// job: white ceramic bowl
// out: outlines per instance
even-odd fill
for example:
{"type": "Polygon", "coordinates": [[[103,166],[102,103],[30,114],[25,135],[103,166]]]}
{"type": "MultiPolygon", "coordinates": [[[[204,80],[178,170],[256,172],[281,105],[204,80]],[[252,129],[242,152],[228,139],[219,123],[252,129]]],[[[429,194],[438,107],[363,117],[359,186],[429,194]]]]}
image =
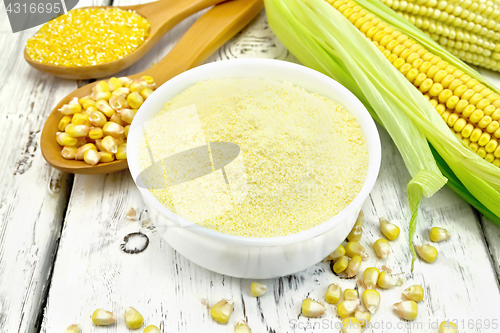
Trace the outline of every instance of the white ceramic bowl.
{"type": "Polygon", "coordinates": [[[316,71],[300,65],[282,61],[266,59],[237,59],[211,63],[194,68],[175,77],[158,88],[143,104],[132,123],[128,139],[127,152],[129,169],[136,184],[140,172],[139,163],[139,147],[142,136],[141,125],[156,115],[169,100],[184,90],[198,82],[211,79],[234,78],[247,78],[270,79],[289,82],[310,92],[319,94],[337,102],[346,108],[357,119],[366,138],[369,154],[369,164],[366,179],[361,190],[354,200],[336,216],[313,228],[296,234],[281,237],[267,238],[251,238],[229,235],[205,228],[189,222],[184,227],[178,224],[179,217],[157,201],[147,189],[138,186],[154,223],[170,245],[180,253],[193,262],[207,269],[231,276],[245,278],[271,278],[295,273],[319,262],[340,245],[350,231],[363,204],[373,187],[379,172],[381,156],[381,147],[377,129],[370,115],[363,105],[351,92],[334,80],[316,71]]]}

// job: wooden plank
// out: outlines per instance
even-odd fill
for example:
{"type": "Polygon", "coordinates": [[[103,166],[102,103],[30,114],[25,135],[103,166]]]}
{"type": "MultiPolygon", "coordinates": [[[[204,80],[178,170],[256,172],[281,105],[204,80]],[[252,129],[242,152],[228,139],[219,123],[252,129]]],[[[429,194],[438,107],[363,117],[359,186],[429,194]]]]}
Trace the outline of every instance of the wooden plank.
{"type": "MultiPolygon", "coordinates": [[[[353,288],[356,281],[340,279],[331,272],[327,263],[320,263],[291,276],[263,281],[270,289],[260,300],[250,296],[249,285],[252,281],[228,277],[210,272],[188,261],[177,253],[160,237],[148,216],[141,198],[127,171],[119,173],[97,176],[76,175],[63,231],[41,332],[57,332],[74,322],[81,323],[84,332],[117,332],[126,330],[122,315],[125,307],[134,306],[144,315],[145,323],[159,325],[163,332],[230,332],[237,321],[246,318],[254,332],[284,332],[319,331],[317,324],[325,331],[339,331],[331,328],[340,323],[333,306],[328,306],[327,314],[321,319],[308,320],[299,315],[301,302],[307,296],[322,299],[328,283],[337,282],[344,288],[353,288]],[[211,306],[223,297],[235,300],[235,311],[227,327],[222,327],[211,320],[207,310],[200,302],[206,298],[211,306]],[[125,235],[140,231],[149,238],[149,245],[143,253],[126,254],[119,249],[125,235]],[[113,311],[118,317],[117,324],[105,328],[93,326],[89,317],[94,310],[101,307],[113,311]],[[132,220],[125,218],[132,207],[137,212],[137,219],[132,220]]],[[[382,304],[372,320],[378,326],[368,332],[437,332],[432,325],[446,319],[464,320],[465,332],[498,332],[491,327],[485,328],[486,320],[498,319],[498,313],[493,305],[500,303],[500,294],[480,225],[472,209],[448,189],[444,189],[428,200],[423,200],[415,240],[417,244],[428,242],[428,229],[435,224],[447,228],[453,233],[452,239],[436,245],[440,252],[437,262],[433,265],[417,261],[414,273],[409,273],[410,255],[407,245],[407,222],[410,215],[405,191],[409,176],[397,150],[387,134],[381,130],[383,149],[382,169],[375,188],[364,206],[366,215],[365,230],[361,244],[365,245],[370,256],[362,267],[387,265],[406,280],[402,286],[382,293],[382,304]],[[412,328],[395,330],[401,322],[390,308],[393,303],[400,301],[403,288],[415,283],[423,284],[427,295],[419,305],[420,313],[412,328]],[[385,217],[400,225],[403,232],[397,241],[391,243],[391,256],[386,260],[377,260],[370,246],[380,236],[377,221],[379,217],[385,217]],[[472,327],[468,328],[469,320],[473,320],[472,327]]],[[[216,54],[210,60],[259,54],[289,60],[293,58],[277,44],[262,15],[252,26],[216,54]]],[[[157,47],[125,73],[133,73],[160,59],[193,21],[192,17],[166,35],[157,47]]]]}
{"type": "Polygon", "coordinates": [[[3,3],[0,7],[0,43],[3,47],[0,56],[0,76],[5,79],[0,81],[0,139],[2,143],[0,150],[0,162],[2,166],[2,176],[0,180],[0,259],[0,330],[4,332],[38,332],[43,307],[45,302],[64,214],[68,198],[68,188],[73,178],[55,170],[46,163],[41,154],[39,147],[40,132],[46,117],[56,103],[68,93],[77,87],[75,82],[55,78],[32,69],[23,59],[22,52],[26,41],[38,28],[12,34],[3,3]]]}

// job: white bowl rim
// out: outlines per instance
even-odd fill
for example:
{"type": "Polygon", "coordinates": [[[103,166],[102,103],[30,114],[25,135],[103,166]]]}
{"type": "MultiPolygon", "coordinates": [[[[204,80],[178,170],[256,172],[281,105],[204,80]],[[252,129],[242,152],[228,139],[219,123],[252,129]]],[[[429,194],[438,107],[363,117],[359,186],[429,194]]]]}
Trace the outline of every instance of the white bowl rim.
{"type": "MultiPolygon", "coordinates": [[[[204,72],[216,72],[219,68],[227,66],[245,67],[260,66],[278,66],[290,71],[300,72],[315,77],[315,80],[321,80],[338,90],[354,105],[361,116],[356,118],[362,129],[368,144],[369,164],[365,181],[361,189],[351,203],[336,215],[324,222],[310,229],[294,234],[284,236],[263,238],[257,238],[231,235],[203,227],[191,222],[187,221],[189,225],[183,227],[199,235],[207,237],[215,241],[242,246],[259,247],[273,247],[297,243],[311,239],[335,227],[341,223],[363,205],[374,185],[378,176],[381,160],[381,148],[380,139],[377,128],[370,114],[357,97],[341,84],[329,77],[313,69],[298,64],[280,60],[259,58],[242,58],[217,61],[199,66],[179,74],[156,89],[153,93],[143,104],[137,113],[136,118],[141,118],[141,109],[150,107],[155,99],[161,99],[162,93],[186,80],[193,81],[191,85],[205,80],[192,80],[204,72]]],[[[134,182],[145,200],[167,218],[173,221],[180,219],[177,215],[169,210],[154,198],[150,191],[137,185],[136,179],[139,174],[139,160],[137,154],[139,141],[137,127],[137,121],[132,121],[127,144],[127,152],[129,169],[134,182]]],[[[227,76],[228,79],[236,76],[227,76]]],[[[164,105],[171,97],[161,105],[164,105]]],[[[300,84],[293,84],[300,87],[300,84]]]]}

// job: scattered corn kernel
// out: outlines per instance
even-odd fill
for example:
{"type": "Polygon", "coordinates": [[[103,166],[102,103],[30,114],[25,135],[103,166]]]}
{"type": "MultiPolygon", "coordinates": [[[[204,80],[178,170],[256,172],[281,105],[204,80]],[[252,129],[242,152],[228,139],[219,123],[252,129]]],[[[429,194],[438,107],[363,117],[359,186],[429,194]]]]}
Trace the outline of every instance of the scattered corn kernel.
{"type": "Polygon", "coordinates": [[[234,333],[251,333],[251,329],[250,328],[246,322],[247,321],[242,320],[238,322],[235,327],[234,333]]]}
{"type": "Polygon", "coordinates": [[[258,297],[264,295],[267,290],[267,286],[261,283],[257,282],[252,282],[251,285],[250,285],[253,296],[258,297]]]}
{"type": "Polygon", "coordinates": [[[80,325],[76,324],[71,324],[73,325],[68,326],[66,330],[65,329],[65,333],[79,333],[81,332],[81,328],[80,325]]]}
{"type": "Polygon", "coordinates": [[[380,272],[377,283],[378,286],[383,289],[389,289],[393,287],[397,284],[395,279],[393,278],[391,274],[386,271],[381,271],[383,272],[380,272]]]}
{"type": "Polygon", "coordinates": [[[439,333],[458,333],[458,329],[457,325],[451,322],[447,321],[442,321],[439,327],[439,333]]]}
{"type": "Polygon", "coordinates": [[[416,251],[420,257],[424,260],[429,263],[433,263],[436,259],[438,254],[438,252],[436,248],[428,244],[426,244],[419,246],[415,246],[416,251]]]}
{"type": "Polygon", "coordinates": [[[326,310],[325,306],[317,301],[314,300],[309,298],[307,298],[303,300],[302,305],[302,313],[305,317],[312,318],[316,318],[321,316],[325,314],[326,310]]]}
{"type": "Polygon", "coordinates": [[[65,128],[65,132],[70,135],[70,136],[75,138],[80,137],[86,137],[90,130],[90,127],[85,125],[76,125],[72,123],[69,123],[65,128]]]}
{"type": "MultiPolygon", "coordinates": [[[[132,329],[136,329],[140,328],[143,324],[144,320],[143,316],[134,308],[133,307],[129,307],[125,309],[124,317],[125,321],[125,322],[128,328],[132,329]]],[[[87,151],[88,154],[91,151],[87,151]]]]}
{"type": "Polygon", "coordinates": [[[429,234],[430,234],[430,238],[432,242],[440,242],[445,240],[451,237],[451,235],[449,231],[445,229],[437,227],[433,227],[432,229],[431,227],[429,234]]]}
{"type": "Polygon", "coordinates": [[[407,320],[413,320],[417,317],[418,313],[418,307],[416,303],[416,302],[410,300],[408,301],[404,301],[394,304],[394,307],[397,311],[400,318],[407,320]]]}
{"type": "Polygon", "coordinates": [[[345,289],[344,292],[344,300],[354,300],[358,299],[358,291],[355,289],[345,289]]]}
{"type": "Polygon", "coordinates": [[[120,145],[119,146],[115,155],[116,159],[120,160],[124,160],[127,159],[126,144],[126,143],[120,145]]]}
{"type": "Polygon", "coordinates": [[[94,140],[103,138],[104,135],[103,132],[102,128],[96,127],[91,127],[89,131],[88,136],[89,138],[94,140]]]}
{"type": "Polygon", "coordinates": [[[361,210],[358,215],[357,219],[354,226],[361,226],[362,228],[364,221],[364,212],[361,210]]]}
{"type": "Polygon", "coordinates": [[[341,244],[337,249],[330,254],[325,260],[327,261],[334,260],[334,261],[345,255],[346,252],[344,247],[341,244]]]}
{"type": "Polygon", "coordinates": [[[109,104],[113,109],[118,110],[127,107],[126,95],[124,94],[120,94],[122,95],[114,95],[110,98],[109,103],[109,104]]]}
{"type": "Polygon", "coordinates": [[[90,113],[90,121],[93,126],[98,127],[102,127],[107,121],[107,119],[105,115],[100,111],[94,111],[90,113]]]}
{"type": "Polygon", "coordinates": [[[153,92],[153,90],[149,88],[144,88],[146,89],[143,89],[140,93],[141,96],[145,99],[147,99],[153,92]]]}
{"type": "Polygon", "coordinates": [[[104,113],[105,116],[109,118],[110,117],[115,113],[115,110],[111,107],[107,101],[103,99],[98,99],[100,100],[97,100],[95,105],[97,109],[103,113],[104,113]]]}
{"type": "Polygon", "coordinates": [[[363,274],[363,282],[368,289],[374,289],[377,284],[379,278],[380,272],[378,268],[374,267],[368,267],[370,268],[366,268],[363,274]]]}
{"type": "Polygon", "coordinates": [[[330,304],[337,304],[340,300],[342,292],[342,290],[338,284],[333,283],[329,285],[325,294],[325,300],[330,304]]]}
{"type": "Polygon", "coordinates": [[[124,127],[114,122],[110,121],[108,121],[102,128],[102,130],[105,136],[109,136],[118,137],[122,136],[124,132],[124,127]]]}
{"type": "Polygon", "coordinates": [[[28,40],[26,47],[26,52],[31,59],[41,63],[68,67],[89,66],[105,63],[120,59],[134,51],[147,39],[151,25],[147,19],[133,11],[116,8],[104,8],[94,7],[88,8],[73,9],[65,15],[61,15],[45,24],[41,28],[35,35],[28,40]]]}
{"type": "Polygon", "coordinates": [[[348,278],[354,277],[358,272],[361,266],[362,260],[362,258],[358,255],[354,255],[349,262],[349,263],[346,269],[346,273],[348,278]]]}
{"type": "Polygon", "coordinates": [[[66,126],[70,123],[72,119],[71,116],[67,115],[62,118],[61,119],[58,125],[58,130],[62,132],[64,132],[66,126]]]}
{"type": "Polygon", "coordinates": [[[354,226],[351,231],[347,237],[348,241],[353,242],[359,242],[362,236],[362,230],[363,232],[362,226],[354,226]]]}
{"type": "Polygon", "coordinates": [[[76,113],[78,113],[82,111],[82,108],[78,101],[78,98],[74,97],[69,103],[62,106],[59,110],[63,115],[72,115],[76,113]]]}
{"type": "Polygon", "coordinates": [[[342,256],[334,263],[333,268],[334,273],[338,273],[336,274],[343,272],[347,267],[349,263],[349,261],[348,257],[344,255],[345,256],[342,256]]]}
{"type": "Polygon", "coordinates": [[[233,311],[233,302],[234,301],[230,300],[223,299],[217,303],[211,308],[210,313],[211,317],[218,323],[221,324],[226,324],[228,321],[233,311]]]}
{"type": "Polygon", "coordinates": [[[380,229],[383,235],[391,241],[396,240],[400,233],[400,228],[394,224],[390,222],[385,219],[381,218],[379,221],[380,225],[380,229]]]}
{"type": "Polygon", "coordinates": [[[114,160],[115,160],[115,158],[114,154],[106,152],[100,151],[99,152],[100,157],[99,162],[110,162],[114,160]]]}
{"type": "Polygon", "coordinates": [[[355,313],[355,317],[364,329],[365,326],[366,328],[366,326],[371,319],[371,316],[369,312],[357,310],[355,313]]]}
{"type": "Polygon", "coordinates": [[[368,289],[363,292],[362,297],[363,303],[368,311],[372,313],[373,313],[378,309],[380,302],[380,294],[377,290],[369,289],[368,289]]]}
{"type": "Polygon", "coordinates": [[[362,331],[362,325],[357,318],[353,317],[350,317],[343,319],[341,323],[341,329],[342,333],[361,333],[362,331]]]}
{"type": "Polygon", "coordinates": [[[354,299],[356,300],[345,300],[337,304],[337,314],[338,314],[340,318],[344,318],[348,317],[354,313],[358,307],[360,303],[359,299],[354,299]]]}
{"type": "Polygon", "coordinates": [[[112,324],[116,322],[116,316],[111,312],[101,309],[96,309],[92,315],[92,320],[95,325],[102,326],[106,326],[112,324]]]}
{"type": "Polygon", "coordinates": [[[74,159],[76,155],[77,149],[76,147],[72,146],[64,146],[61,152],[61,155],[66,159],[74,159]]]}
{"type": "Polygon", "coordinates": [[[347,256],[352,258],[356,255],[360,256],[364,261],[368,256],[366,252],[365,253],[365,248],[357,242],[353,242],[351,241],[347,243],[345,250],[346,250],[346,254],[347,256]]]}
{"type": "Polygon", "coordinates": [[[104,151],[111,153],[116,154],[118,150],[118,145],[117,141],[114,137],[110,136],[107,136],[103,138],[100,143],[104,151]]]}
{"type": "Polygon", "coordinates": [[[385,239],[381,238],[374,243],[373,247],[375,252],[378,257],[384,259],[388,257],[390,251],[390,247],[389,242],[385,239]]]}
{"type": "Polygon", "coordinates": [[[403,295],[409,300],[416,301],[414,302],[419,302],[423,300],[424,296],[424,289],[419,285],[413,285],[403,291],[403,295]]]}
{"type": "Polygon", "coordinates": [[[145,328],[143,332],[144,333],[161,333],[160,329],[156,326],[154,325],[150,325],[146,327],[145,328]]]}
{"type": "Polygon", "coordinates": [[[139,109],[142,104],[143,104],[144,100],[144,98],[136,91],[132,91],[127,97],[127,101],[130,106],[134,109],[139,109]]]}
{"type": "Polygon", "coordinates": [[[60,146],[75,146],[77,143],[77,139],[73,137],[71,137],[68,133],[62,132],[58,132],[56,135],[56,140],[60,146]]]}

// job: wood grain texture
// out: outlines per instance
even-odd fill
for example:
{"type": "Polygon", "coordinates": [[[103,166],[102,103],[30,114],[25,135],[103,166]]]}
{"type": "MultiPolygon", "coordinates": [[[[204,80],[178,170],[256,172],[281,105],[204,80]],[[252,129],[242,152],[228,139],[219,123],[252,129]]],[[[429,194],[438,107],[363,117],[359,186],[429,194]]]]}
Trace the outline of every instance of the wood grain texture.
{"type": "Polygon", "coordinates": [[[0,184],[0,332],[36,332],[39,319],[46,297],[56,249],[68,196],[68,175],[58,172],[46,164],[40,153],[39,144],[39,135],[47,113],[58,100],[77,86],[74,82],[58,80],[48,75],[37,72],[28,66],[22,57],[22,50],[27,40],[38,28],[12,34],[3,3],[0,7],[0,43],[3,47],[0,56],[0,99],[0,136],[2,143],[0,150],[0,165],[2,165],[2,175],[0,184]]]}
{"type": "MultiPolygon", "coordinates": [[[[122,311],[132,305],[144,315],[145,323],[158,325],[163,332],[232,332],[235,322],[246,318],[254,332],[270,332],[339,331],[331,328],[341,322],[335,315],[335,306],[328,306],[327,314],[319,319],[309,320],[299,315],[302,299],[308,296],[322,300],[327,285],[334,282],[345,288],[353,288],[357,282],[338,278],[331,272],[327,263],[320,263],[294,275],[263,281],[269,288],[266,294],[258,299],[251,296],[249,286],[252,281],[232,278],[210,272],[188,261],[173,250],[158,234],[144,207],[143,202],[128,172],[106,175],[76,175],[66,218],[41,332],[58,332],[74,322],[81,323],[84,332],[126,332],[122,311]],[[227,326],[221,326],[212,321],[201,300],[206,298],[211,306],[222,298],[229,298],[235,300],[235,310],[227,326]],[[140,254],[126,254],[119,249],[123,238],[132,232],[141,232],[149,237],[149,246],[140,254]],[[118,324],[108,327],[97,327],[92,325],[90,318],[91,312],[100,307],[113,311],[118,317],[118,324]],[[137,212],[137,219],[131,220],[125,217],[132,207],[137,212]]],[[[498,332],[498,329],[484,328],[487,320],[500,320],[495,304],[500,304],[500,293],[481,226],[472,208],[446,188],[422,203],[415,240],[416,244],[428,242],[428,230],[432,225],[448,228],[454,236],[447,241],[436,245],[440,252],[437,262],[431,265],[417,260],[414,273],[409,274],[410,254],[407,245],[407,222],[410,216],[405,189],[410,178],[397,150],[387,134],[381,129],[383,149],[382,170],[375,187],[364,206],[366,218],[362,242],[371,257],[361,267],[388,265],[405,280],[404,285],[382,293],[382,304],[371,320],[379,326],[367,332],[437,332],[432,325],[446,319],[464,320],[465,328],[461,332],[498,332]],[[397,325],[408,324],[399,320],[391,309],[392,304],[401,300],[401,290],[415,283],[422,284],[427,292],[424,301],[419,304],[420,314],[414,325],[423,325],[419,327],[397,329],[397,325]],[[378,225],[378,217],[385,217],[401,226],[401,236],[391,244],[391,256],[385,260],[377,260],[370,244],[381,237],[378,225]]],[[[269,30],[263,13],[252,25],[218,51],[209,61],[246,56],[259,56],[296,61],[269,30]]],[[[161,59],[198,15],[181,23],[165,36],[146,57],[123,74],[134,73],[161,59]]],[[[130,2],[116,0],[115,4],[126,5],[130,2]]]]}

